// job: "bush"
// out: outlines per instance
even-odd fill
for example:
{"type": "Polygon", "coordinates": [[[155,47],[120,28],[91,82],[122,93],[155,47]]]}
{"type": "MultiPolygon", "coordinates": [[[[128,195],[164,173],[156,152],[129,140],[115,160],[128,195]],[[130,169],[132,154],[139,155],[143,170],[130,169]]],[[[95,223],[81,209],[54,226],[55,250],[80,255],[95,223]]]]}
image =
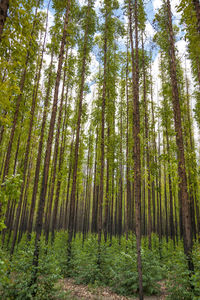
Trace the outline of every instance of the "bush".
{"type": "Polygon", "coordinates": [[[200,263],[199,246],[194,247],[193,256],[193,260],[195,268],[194,274],[191,274],[188,268],[188,263],[186,258],[184,254],[182,242],[173,252],[171,256],[173,259],[169,259],[167,263],[168,271],[167,269],[168,278],[167,283],[169,294],[168,299],[175,300],[192,300],[190,299],[196,300],[200,298],[200,283],[199,285],[200,279],[200,263]]]}
{"type": "MultiPolygon", "coordinates": [[[[41,243],[41,248],[39,262],[39,266],[37,270],[37,282],[32,285],[33,271],[34,273],[33,260],[34,246],[33,242],[29,243],[26,243],[22,240],[10,263],[6,266],[6,259],[0,261],[3,261],[4,271],[5,276],[0,280],[1,284],[0,288],[1,292],[1,300],[10,300],[14,299],[19,300],[23,300],[38,299],[42,300],[53,299],[56,292],[55,284],[60,277],[60,270],[57,261],[55,260],[53,251],[49,248],[47,254],[44,246],[44,242],[41,243]]],[[[5,256],[8,255],[7,253],[4,253],[5,256]]]]}

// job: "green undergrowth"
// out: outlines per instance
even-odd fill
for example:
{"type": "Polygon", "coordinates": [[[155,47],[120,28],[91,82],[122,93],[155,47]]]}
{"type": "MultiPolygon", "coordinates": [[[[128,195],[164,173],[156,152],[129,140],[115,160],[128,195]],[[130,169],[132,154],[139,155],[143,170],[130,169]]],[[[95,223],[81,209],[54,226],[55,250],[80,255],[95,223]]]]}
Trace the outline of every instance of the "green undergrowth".
{"type": "MultiPolygon", "coordinates": [[[[135,297],[138,293],[138,279],[137,266],[136,243],[135,236],[130,233],[128,241],[123,236],[120,240],[113,236],[112,241],[102,242],[99,248],[97,237],[94,235],[88,235],[83,244],[82,235],[78,235],[71,245],[69,258],[68,237],[66,232],[58,232],[53,247],[50,242],[47,246],[43,238],[41,239],[39,263],[37,271],[37,283],[31,284],[32,275],[34,271],[32,264],[33,260],[34,246],[34,235],[31,242],[27,243],[25,236],[16,248],[16,250],[11,260],[7,250],[0,250],[0,299],[15,299],[19,300],[40,299],[70,299],[69,294],[62,292],[62,289],[58,283],[60,279],[70,277],[74,279],[77,284],[86,284],[89,288],[94,289],[100,286],[108,286],[115,292],[122,295],[135,297]]],[[[167,286],[167,297],[174,300],[185,299],[200,299],[200,249],[199,244],[195,243],[193,251],[193,258],[195,269],[194,275],[189,273],[181,242],[174,248],[172,241],[167,244],[164,240],[160,243],[156,235],[152,235],[152,249],[148,250],[148,243],[147,238],[143,238],[141,250],[143,273],[143,286],[145,295],[159,295],[161,291],[161,284],[167,286]]]]}
{"type": "Polygon", "coordinates": [[[11,258],[8,251],[1,250],[0,255],[0,263],[3,268],[0,272],[2,272],[3,276],[0,275],[0,299],[5,300],[28,300],[33,298],[38,300],[57,299],[58,289],[55,284],[61,276],[61,271],[58,262],[54,258],[54,250],[50,247],[47,248],[43,240],[41,242],[41,248],[39,260],[39,265],[37,269],[37,282],[32,285],[33,272],[35,271],[33,265],[34,241],[34,237],[31,242],[26,243],[26,236],[25,238],[21,241],[12,257],[11,258]]]}

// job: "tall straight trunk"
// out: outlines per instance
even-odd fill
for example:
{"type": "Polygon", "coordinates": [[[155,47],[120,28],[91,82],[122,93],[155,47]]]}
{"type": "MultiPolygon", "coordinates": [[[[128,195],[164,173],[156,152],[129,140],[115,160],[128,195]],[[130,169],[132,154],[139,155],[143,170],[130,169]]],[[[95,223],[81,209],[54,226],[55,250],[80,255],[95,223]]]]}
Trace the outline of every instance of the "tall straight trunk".
{"type": "MultiPolygon", "coordinates": [[[[70,199],[70,207],[69,211],[70,215],[69,222],[69,230],[68,243],[70,244],[72,240],[75,222],[75,205],[77,185],[77,175],[78,165],[79,155],[80,133],[81,126],[82,112],[84,90],[86,67],[88,40],[89,23],[87,20],[87,22],[84,34],[83,51],[82,63],[81,70],[81,80],[79,93],[78,100],[78,117],[76,130],[75,145],[74,163],[73,168],[73,174],[72,187],[70,199]]],[[[91,0],[88,0],[87,15],[87,17],[89,17],[91,4],[91,0]]],[[[78,197],[77,200],[78,202],[78,197]]]]}
{"type": "MultiPolygon", "coordinates": [[[[18,138],[17,145],[17,146],[15,154],[14,164],[13,173],[15,175],[17,171],[18,157],[20,145],[21,137],[21,130],[20,131],[18,138]]],[[[21,124],[23,124],[23,118],[22,117],[22,122],[21,124]]],[[[22,130],[22,126],[24,125],[21,125],[21,128],[22,130]]]]}
{"type": "MultiPolygon", "coordinates": [[[[126,104],[127,110],[126,129],[126,239],[128,239],[128,233],[131,228],[131,193],[130,176],[129,157],[129,88],[128,81],[129,69],[128,50],[128,42],[127,43],[127,57],[126,76],[126,104]]],[[[128,36],[127,35],[127,39],[128,41],[128,36]]]]}
{"type": "MultiPolygon", "coordinates": [[[[15,153],[14,167],[13,171],[13,175],[17,174],[16,173],[17,163],[19,150],[21,135],[21,130],[18,137],[16,152],[15,153]]],[[[5,223],[6,225],[9,224],[8,221],[9,223],[8,219],[10,215],[9,212],[9,202],[13,200],[11,199],[9,199],[6,210],[5,219],[5,223]]],[[[4,243],[5,236],[7,229],[7,228],[4,228],[2,232],[2,246],[4,243]]],[[[21,123],[23,124],[23,119],[21,123]]],[[[22,125],[21,128],[22,130],[22,125]]]]}
{"type": "Polygon", "coordinates": [[[138,4],[137,0],[135,0],[134,6],[135,32],[135,58],[134,55],[133,41],[132,22],[132,8],[131,1],[129,0],[129,26],[131,47],[132,63],[132,83],[134,102],[133,100],[134,105],[133,109],[134,135],[134,150],[133,148],[134,156],[134,196],[135,200],[136,220],[136,233],[137,255],[137,265],[139,281],[139,296],[140,300],[143,300],[143,292],[142,273],[141,250],[141,213],[140,209],[141,205],[141,169],[140,146],[140,122],[139,99],[139,63],[138,40],[138,4]]]}
{"type": "MultiPolygon", "coordinates": [[[[34,122],[35,111],[37,102],[37,98],[40,80],[43,61],[43,57],[45,49],[46,39],[47,35],[48,17],[48,12],[47,14],[46,25],[46,29],[43,44],[41,56],[41,59],[38,60],[38,70],[36,73],[35,78],[35,82],[33,91],[32,100],[31,110],[30,112],[31,116],[29,125],[28,138],[27,138],[25,154],[23,170],[23,179],[20,192],[20,197],[17,209],[17,212],[15,224],[14,228],[13,239],[10,253],[13,254],[16,241],[19,223],[21,211],[24,195],[24,190],[26,182],[27,172],[29,160],[29,155],[31,143],[32,133],[34,122]]],[[[40,53],[39,56],[40,58],[40,53]]]]}
{"type": "MultiPolygon", "coordinates": [[[[110,246],[112,243],[112,237],[114,230],[114,210],[115,192],[115,166],[114,161],[115,157],[114,152],[115,154],[115,149],[113,146],[112,151],[111,169],[111,200],[110,215],[109,219],[110,229],[110,246]]],[[[112,133],[114,137],[115,135],[115,109],[113,113],[112,128],[112,133]]],[[[114,106],[115,104],[115,99],[114,101],[114,106]]]]}
{"type": "MultiPolygon", "coordinates": [[[[91,187],[90,189],[91,183],[90,185],[91,171],[90,162],[92,153],[91,144],[89,141],[88,157],[87,158],[87,171],[86,180],[85,197],[85,203],[83,215],[83,231],[82,229],[83,235],[83,242],[85,238],[88,231],[89,215],[90,202],[91,194],[91,187]]],[[[89,140],[90,142],[90,137],[89,140]]]]}
{"type": "Polygon", "coordinates": [[[110,216],[110,222],[109,220],[110,226],[110,244],[112,243],[113,227],[113,221],[114,205],[114,194],[115,188],[114,173],[114,168],[113,166],[112,173],[112,183],[111,196],[112,194],[111,201],[110,216]]]}
{"type": "Polygon", "coordinates": [[[152,226],[151,207],[151,186],[150,182],[151,182],[150,162],[149,143],[149,128],[148,109],[147,99],[146,90],[146,76],[145,63],[144,50],[143,33],[142,36],[142,55],[143,75],[143,94],[144,100],[145,120],[145,151],[147,159],[147,166],[148,182],[147,187],[148,185],[148,246],[150,250],[151,248],[151,242],[152,226]]]}
{"type": "Polygon", "coordinates": [[[178,233],[178,225],[177,216],[176,201],[174,201],[174,208],[175,222],[175,233],[177,245],[178,245],[178,236],[179,238],[178,233]]]}
{"type": "MultiPolygon", "coordinates": [[[[64,157],[64,152],[65,148],[66,140],[65,130],[67,128],[66,119],[66,113],[67,109],[65,109],[65,116],[64,118],[62,132],[63,130],[62,136],[60,149],[60,153],[58,167],[58,177],[56,187],[56,192],[55,197],[53,214],[52,219],[52,242],[54,241],[55,235],[56,223],[58,207],[60,192],[62,180],[62,173],[61,175],[64,157]],[[66,124],[66,128],[65,127],[66,124]]],[[[60,127],[58,123],[57,129],[58,128],[56,135],[56,143],[59,144],[59,134],[58,134],[60,130],[59,127],[60,127]]],[[[66,102],[65,107],[67,107],[68,93],[68,86],[67,84],[66,98],[66,102]]],[[[60,104],[60,110],[58,120],[62,119],[61,118],[62,108],[60,104]]],[[[65,82],[65,73],[64,76],[63,82],[65,82]]],[[[63,85],[63,94],[64,92],[64,83],[63,85]]],[[[60,98],[64,97],[64,95],[60,98]]]]}
{"type": "MultiPolygon", "coordinates": [[[[159,200],[159,211],[158,216],[159,228],[158,232],[159,236],[159,240],[161,243],[161,239],[163,234],[163,230],[162,213],[162,195],[161,191],[162,187],[161,181],[162,177],[161,164],[159,161],[159,181],[158,186],[159,184],[158,195],[157,193],[159,200]]],[[[161,149],[160,151],[161,146],[160,143],[161,145],[160,131],[159,129],[158,142],[158,157],[160,157],[161,153],[161,149]]]]}
{"type": "Polygon", "coordinates": [[[7,15],[9,7],[9,0],[1,0],[0,5],[0,43],[1,41],[2,35],[5,22],[6,22],[7,15]]]}
{"type": "MultiPolygon", "coordinates": [[[[15,131],[17,124],[18,118],[19,116],[20,104],[22,100],[22,96],[23,94],[26,76],[28,66],[30,58],[30,54],[34,32],[36,21],[38,6],[40,1],[37,1],[37,4],[34,19],[32,28],[30,38],[28,49],[26,54],[26,58],[23,70],[22,71],[19,87],[20,88],[20,92],[16,100],[16,105],[15,109],[13,122],[12,127],[10,134],[7,150],[5,163],[4,168],[3,177],[2,181],[4,181],[6,176],[8,175],[10,163],[11,154],[15,131]]],[[[1,204],[0,206],[0,211],[1,209],[1,204]]]]}
{"type": "MultiPolygon", "coordinates": [[[[192,157],[192,161],[188,162],[188,169],[189,188],[190,186],[189,193],[190,199],[191,215],[192,229],[195,240],[196,240],[196,236],[198,223],[199,221],[197,216],[197,225],[196,227],[195,216],[195,204],[196,200],[195,199],[198,192],[197,168],[195,150],[194,143],[194,139],[192,130],[192,126],[191,111],[189,100],[190,102],[189,95],[189,82],[186,74],[185,78],[186,86],[186,103],[187,113],[186,118],[187,116],[187,123],[188,125],[186,129],[188,133],[188,139],[186,140],[187,144],[186,142],[187,151],[191,152],[193,154],[192,157]],[[191,174],[191,170],[193,170],[193,175],[191,174]]],[[[196,216],[198,215],[199,217],[199,209],[197,204],[196,209],[196,216]]]]}
{"type": "Polygon", "coordinates": [[[9,227],[7,242],[7,249],[10,241],[10,240],[12,232],[14,220],[15,213],[17,201],[18,200],[14,199],[13,204],[13,206],[11,206],[11,211],[10,216],[9,225],[8,229],[9,227]]]}
{"type": "Polygon", "coordinates": [[[120,162],[119,166],[120,170],[119,185],[119,206],[118,223],[119,228],[118,235],[119,233],[119,238],[121,238],[122,232],[122,211],[123,193],[123,149],[122,145],[123,141],[123,122],[122,117],[123,119],[122,104],[122,96],[121,99],[121,105],[120,122],[120,162]]]}
{"type": "Polygon", "coordinates": [[[54,52],[52,48],[51,56],[51,60],[49,69],[48,80],[47,90],[44,105],[42,121],[38,150],[36,166],[34,178],[34,182],[32,196],[31,204],[28,222],[28,229],[27,236],[30,241],[33,226],[33,222],[34,214],[36,203],[37,189],[38,191],[39,175],[42,157],[42,152],[44,139],[45,127],[48,113],[47,111],[49,103],[50,94],[52,77],[53,60],[54,52]]]}
{"type": "Polygon", "coordinates": [[[118,220],[117,216],[118,212],[118,204],[117,206],[118,202],[118,182],[116,177],[116,182],[115,197],[115,209],[114,213],[115,211],[114,220],[114,235],[116,236],[118,232],[118,220]]]}
{"type": "Polygon", "coordinates": [[[110,188],[109,190],[110,180],[110,165],[109,154],[110,136],[110,126],[108,123],[107,134],[108,138],[107,155],[107,166],[106,187],[106,191],[105,208],[104,225],[104,236],[105,242],[107,241],[108,225],[108,218],[109,204],[110,188]]]}
{"type": "Polygon", "coordinates": [[[169,139],[168,130],[166,127],[166,137],[167,145],[168,161],[168,169],[169,167],[168,174],[169,191],[170,201],[170,235],[171,239],[173,239],[175,245],[175,240],[174,225],[174,221],[173,204],[173,200],[172,185],[172,181],[170,171],[171,167],[170,169],[171,164],[170,159],[170,152],[169,139]]]}
{"type": "Polygon", "coordinates": [[[65,219],[64,228],[67,229],[68,229],[68,214],[69,216],[68,211],[69,197],[70,187],[72,171],[72,164],[73,154],[74,138],[75,132],[73,131],[71,144],[70,147],[69,164],[68,176],[67,183],[67,192],[65,206],[65,219]]]}
{"type": "Polygon", "coordinates": [[[98,218],[98,244],[100,245],[101,241],[102,225],[102,209],[103,205],[104,189],[104,167],[105,161],[104,163],[105,149],[105,142],[104,138],[105,134],[105,117],[106,97],[106,92],[107,84],[106,86],[107,80],[107,57],[108,37],[108,16],[107,7],[104,8],[106,8],[105,17],[105,22],[104,43],[104,61],[103,82],[103,88],[102,101],[101,122],[101,149],[100,166],[101,164],[100,173],[100,188],[99,197],[98,218]]]}
{"type": "Polygon", "coordinates": [[[6,226],[6,230],[3,230],[2,233],[2,246],[4,246],[5,239],[6,233],[12,226],[12,220],[11,218],[14,206],[16,200],[13,199],[11,202],[11,198],[8,203],[8,205],[6,215],[6,220],[5,224],[6,226]]]}
{"type": "Polygon", "coordinates": [[[96,134],[96,138],[95,155],[94,172],[94,176],[93,193],[93,197],[92,214],[92,219],[91,232],[93,233],[97,233],[97,227],[98,209],[98,194],[97,185],[98,187],[97,178],[97,162],[98,156],[97,158],[98,152],[98,129],[97,127],[96,134]]]}
{"type": "MultiPolygon", "coordinates": [[[[53,170],[53,174],[51,184],[50,192],[49,197],[50,197],[49,201],[49,205],[47,214],[46,233],[46,242],[48,242],[48,237],[50,228],[50,223],[52,207],[54,194],[55,185],[57,172],[57,166],[59,150],[60,138],[60,133],[62,117],[63,109],[64,94],[66,77],[66,65],[68,53],[68,49],[67,47],[66,56],[65,66],[64,68],[63,83],[61,97],[60,105],[59,109],[57,125],[56,131],[55,144],[54,149],[53,170]]],[[[52,223],[52,228],[54,225],[52,221],[52,223]]],[[[51,238],[54,239],[54,238],[55,237],[51,238]]]]}
{"type": "Polygon", "coordinates": [[[19,229],[19,231],[17,243],[18,243],[18,245],[21,240],[23,233],[25,229],[24,227],[25,223],[26,214],[27,210],[28,194],[28,190],[30,182],[31,177],[32,163],[32,152],[31,150],[31,155],[28,168],[28,172],[27,176],[26,185],[24,193],[24,198],[22,210],[20,222],[19,229]]]}
{"type": "Polygon", "coordinates": [[[173,96],[172,98],[174,115],[174,119],[176,135],[176,141],[178,152],[178,172],[180,180],[179,183],[181,203],[182,214],[183,220],[183,227],[184,233],[183,231],[184,249],[185,253],[188,259],[188,264],[189,270],[193,271],[194,269],[191,255],[193,243],[192,239],[191,218],[190,214],[189,201],[187,187],[187,181],[185,165],[185,161],[184,148],[182,127],[180,103],[178,86],[176,62],[174,40],[174,34],[172,24],[172,20],[170,0],[167,0],[168,23],[168,27],[170,40],[170,73],[172,89],[173,96]]]}
{"type": "MultiPolygon", "coordinates": [[[[4,167],[2,182],[4,182],[5,178],[8,174],[9,172],[10,162],[14,137],[18,120],[19,116],[20,108],[20,106],[22,99],[25,83],[26,75],[29,62],[30,58],[32,42],[36,21],[37,13],[39,4],[39,0],[37,2],[34,19],[30,36],[30,39],[25,61],[24,67],[21,74],[21,77],[19,86],[20,92],[16,100],[16,105],[14,115],[14,117],[11,130],[8,144],[7,149],[4,167]]],[[[2,205],[0,201],[0,203],[0,217],[1,219],[1,215],[2,205]]]]}
{"type": "MultiPolygon", "coordinates": [[[[156,166],[157,164],[157,148],[156,141],[155,124],[155,112],[153,98],[153,90],[152,77],[151,80],[151,112],[152,116],[153,134],[153,138],[152,138],[154,153],[154,159],[156,166]]],[[[156,221],[156,213],[155,196],[155,181],[153,178],[152,182],[151,187],[152,185],[152,196],[153,214],[153,232],[157,231],[156,230],[156,224],[155,219],[156,221]]],[[[157,173],[156,175],[156,186],[157,184],[157,173]]]]}
{"type": "Polygon", "coordinates": [[[42,231],[43,219],[44,209],[46,198],[47,188],[49,173],[49,168],[51,156],[53,138],[57,109],[58,95],[62,68],[64,56],[64,50],[66,41],[67,33],[67,29],[69,20],[69,16],[71,0],[68,0],[67,5],[65,16],[63,33],[62,37],[60,50],[59,57],[57,73],[55,87],[53,104],[50,122],[48,137],[45,154],[43,174],[42,179],[42,183],[39,202],[38,206],[36,224],[35,250],[34,251],[33,265],[35,268],[32,279],[31,283],[35,283],[37,278],[37,271],[39,255],[39,246],[40,238],[42,231]]]}
{"type": "MultiPolygon", "coordinates": [[[[165,231],[166,241],[168,244],[168,207],[167,203],[168,205],[167,192],[167,188],[166,171],[166,163],[164,160],[164,191],[165,207],[165,231]]],[[[165,148],[164,131],[163,134],[163,147],[164,157],[166,153],[165,148]]]]}
{"type": "Polygon", "coordinates": [[[55,154],[55,150],[53,154],[52,163],[49,172],[50,174],[48,182],[47,200],[45,205],[44,224],[43,229],[44,229],[46,245],[48,243],[49,229],[50,220],[52,208],[52,205],[53,197],[51,197],[52,185],[52,183],[54,175],[54,168],[55,154]]]}

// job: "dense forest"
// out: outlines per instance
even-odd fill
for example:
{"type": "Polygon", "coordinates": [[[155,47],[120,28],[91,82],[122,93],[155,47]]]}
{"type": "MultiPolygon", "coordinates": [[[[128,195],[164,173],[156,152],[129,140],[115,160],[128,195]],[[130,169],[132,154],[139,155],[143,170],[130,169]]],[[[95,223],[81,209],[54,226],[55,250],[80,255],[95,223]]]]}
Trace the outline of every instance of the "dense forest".
{"type": "MultiPolygon", "coordinates": [[[[79,299],[63,288],[64,281],[72,277],[75,284],[84,284],[93,289],[104,286],[122,297],[137,297],[141,300],[151,295],[157,295],[155,299],[200,299],[200,104],[200,0],[161,0],[157,1],[127,0],[0,0],[0,7],[0,299],[79,299]]],[[[100,298],[88,298],[84,295],[81,299],[105,299],[100,298]]]]}

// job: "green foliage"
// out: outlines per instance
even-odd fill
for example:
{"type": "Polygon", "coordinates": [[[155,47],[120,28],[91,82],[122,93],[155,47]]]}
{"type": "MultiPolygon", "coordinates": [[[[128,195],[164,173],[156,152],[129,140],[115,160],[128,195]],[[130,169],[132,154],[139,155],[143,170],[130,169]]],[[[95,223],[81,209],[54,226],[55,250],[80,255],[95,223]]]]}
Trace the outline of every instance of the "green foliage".
{"type": "MultiPolygon", "coordinates": [[[[9,199],[18,199],[20,194],[20,187],[22,182],[20,174],[16,174],[9,177],[6,177],[5,181],[1,184],[0,197],[0,203],[2,203],[3,211],[4,212],[7,203],[9,199]]],[[[0,223],[0,231],[5,228],[4,220],[5,219],[1,218],[0,223]]]]}
{"type": "Polygon", "coordinates": [[[97,282],[100,284],[102,280],[101,272],[99,266],[97,262],[98,258],[97,244],[97,240],[92,238],[90,238],[84,243],[83,248],[81,244],[81,240],[77,241],[74,246],[73,248],[74,258],[73,256],[74,262],[73,278],[74,276],[75,278],[77,283],[92,284],[96,284],[97,282]]]}
{"type": "Polygon", "coordinates": [[[168,244],[165,244],[163,248],[163,263],[165,266],[165,271],[167,283],[168,295],[167,299],[175,300],[188,299],[199,299],[200,293],[199,285],[200,279],[199,267],[200,265],[199,249],[199,245],[196,245],[193,252],[193,260],[195,268],[194,273],[192,275],[188,269],[188,265],[187,260],[184,254],[182,242],[175,249],[172,243],[168,244]]]}
{"type": "Polygon", "coordinates": [[[198,298],[200,295],[200,247],[198,242],[197,241],[194,247],[193,254],[194,263],[195,271],[195,272],[192,276],[192,283],[194,287],[195,296],[194,299],[198,299],[198,298]]]}
{"type": "Polygon", "coordinates": [[[1,298],[3,288],[9,284],[9,277],[8,272],[10,268],[10,263],[8,258],[7,257],[5,252],[0,248],[0,296],[1,298]]]}
{"type": "MultiPolygon", "coordinates": [[[[61,293],[62,288],[57,283],[60,278],[65,277],[70,277],[74,278],[77,284],[85,284],[92,288],[100,286],[108,286],[116,293],[129,296],[135,296],[138,292],[138,283],[136,241],[134,235],[130,235],[128,240],[122,236],[120,240],[114,236],[111,243],[102,242],[100,248],[98,244],[97,236],[91,234],[83,241],[83,236],[79,235],[71,244],[71,254],[69,258],[68,245],[68,234],[65,232],[59,232],[56,236],[54,245],[46,245],[44,239],[41,240],[41,250],[39,259],[38,274],[38,279],[35,285],[31,284],[34,269],[32,265],[34,249],[34,234],[31,242],[27,243],[26,238],[22,239],[11,261],[9,261],[7,252],[0,250],[0,297],[2,300],[13,299],[21,300],[36,299],[56,299],[62,298],[71,300],[70,295],[61,293]]],[[[143,286],[145,295],[152,295],[159,294],[161,281],[166,282],[168,298],[173,300],[186,299],[199,299],[200,293],[200,250],[198,242],[195,244],[193,252],[193,260],[195,268],[195,272],[189,276],[187,261],[184,255],[182,242],[175,248],[171,239],[168,244],[163,240],[161,243],[156,235],[152,235],[152,251],[147,248],[148,243],[146,238],[142,238],[142,248],[143,286]]]]}
{"type": "Polygon", "coordinates": [[[1,277],[0,275],[0,294],[2,300],[10,300],[14,299],[18,300],[41,299],[39,300],[54,299],[55,294],[59,294],[58,288],[56,288],[55,284],[61,276],[60,275],[60,269],[57,260],[55,260],[54,253],[51,248],[47,250],[43,241],[41,244],[42,251],[41,252],[39,262],[39,266],[37,270],[37,282],[34,284],[32,284],[32,278],[34,270],[33,263],[34,244],[32,241],[30,244],[26,242],[26,239],[23,239],[20,244],[11,261],[9,262],[6,258],[9,254],[5,252],[0,252],[0,263],[3,267],[0,272],[1,277]]]}
{"type": "MultiPolygon", "coordinates": [[[[112,279],[111,284],[114,290],[118,293],[128,295],[132,295],[137,292],[139,288],[138,284],[137,263],[136,246],[129,243],[126,244],[128,245],[124,245],[125,251],[120,251],[121,246],[118,246],[118,252],[116,255],[116,250],[113,254],[114,260],[112,267],[112,279]]],[[[143,280],[144,293],[148,295],[155,294],[159,293],[159,285],[156,283],[163,278],[163,272],[160,261],[159,256],[155,251],[151,251],[147,249],[143,248],[142,251],[143,280]]]]}
{"type": "MultiPolygon", "coordinates": [[[[54,250],[56,254],[64,276],[69,276],[74,278],[76,283],[81,284],[86,284],[93,287],[100,286],[110,286],[113,290],[119,294],[128,295],[133,295],[137,293],[138,288],[137,262],[135,237],[133,235],[127,242],[124,236],[119,243],[118,238],[112,238],[112,246],[108,243],[102,243],[99,249],[97,238],[93,235],[91,235],[82,243],[82,235],[72,243],[71,254],[71,259],[67,258],[67,235],[64,233],[59,233],[55,241],[55,246],[54,250]]],[[[152,252],[144,247],[142,252],[143,270],[143,277],[144,293],[150,295],[159,293],[159,286],[157,282],[162,279],[164,272],[159,258],[159,254],[152,250],[152,252]]]]}

